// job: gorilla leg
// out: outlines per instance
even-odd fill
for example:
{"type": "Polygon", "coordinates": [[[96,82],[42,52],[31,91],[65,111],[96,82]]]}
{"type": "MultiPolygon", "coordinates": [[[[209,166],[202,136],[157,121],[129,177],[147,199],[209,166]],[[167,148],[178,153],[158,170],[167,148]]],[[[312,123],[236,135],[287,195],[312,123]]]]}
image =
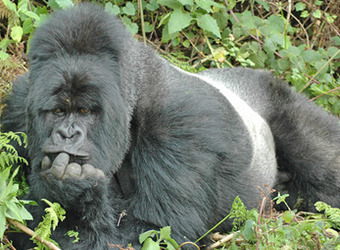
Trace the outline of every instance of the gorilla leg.
{"type": "Polygon", "coordinates": [[[201,75],[210,77],[215,80],[222,82],[228,88],[238,95],[245,101],[267,121],[274,137],[279,171],[288,172],[291,178],[288,182],[284,175],[278,178],[280,182],[286,184],[285,190],[290,194],[288,201],[293,206],[300,195],[305,200],[300,208],[314,210],[314,202],[321,200],[333,206],[340,207],[340,131],[339,120],[328,114],[324,110],[308,100],[304,96],[295,93],[282,81],[272,76],[270,72],[240,68],[233,69],[211,70],[201,73],[201,75]]]}
{"type": "Polygon", "coordinates": [[[323,201],[333,206],[340,207],[340,201],[339,197],[340,189],[340,132],[339,121],[334,117],[328,115],[318,107],[301,96],[297,95],[280,83],[273,82],[272,90],[276,92],[283,92],[277,96],[277,100],[273,100],[278,111],[271,114],[269,121],[270,126],[273,132],[276,145],[276,151],[279,168],[290,173],[292,177],[291,181],[287,183],[287,188],[288,192],[291,196],[291,202],[295,202],[300,194],[304,200],[301,208],[310,210],[314,210],[314,203],[319,200],[323,201]]]}

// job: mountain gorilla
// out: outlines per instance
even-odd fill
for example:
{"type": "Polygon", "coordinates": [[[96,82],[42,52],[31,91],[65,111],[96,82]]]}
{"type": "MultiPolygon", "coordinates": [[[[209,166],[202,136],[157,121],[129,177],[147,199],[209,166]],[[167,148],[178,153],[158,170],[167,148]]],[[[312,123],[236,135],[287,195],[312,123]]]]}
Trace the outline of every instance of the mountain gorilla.
{"type": "MultiPolygon", "coordinates": [[[[292,205],[298,196],[304,197],[303,209],[312,209],[314,201],[322,200],[333,206],[340,206],[340,132],[339,121],[302,97],[293,92],[282,82],[265,71],[238,68],[232,69],[208,70],[199,74],[186,73],[157,56],[152,50],[131,38],[119,20],[106,14],[101,8],[88,4],[83,4],[77,7],[55,12],[47,22],[38,28],[32,40],[29,56],[31,70],[15,84],[6,102],[7,107],[2,117],[3,130],[23,131],[28,134],[29,144],[27,152],[22,152],[30,160],[31,172],[29,176],[30,192],[27,198],[38,201],[39,205],[30,209],[35,220],[28,225],[34,229],[44,213],[45,205],[39,201],[44,198],[61,204],[67,211],[66,220],[61,223],[52,235],[63,249],[107,249],[110,243],[124,245],[131,243],[137,246],[138,235],[144,231],[170,225],[175,239],[179,241],[195,240],[227,214],[234,199],[238,194],[248,208],[256,207],[261,197],[258,186],[265,184],[275,187],[280,176],[291,176],[284,184],[292,199],[292,205]],[[80,242],[74,243],[64,234],[70,230],[79,231],[80,242]],[[121,213],[125,210],[127,215],[121,218],[121,213]]],[[[223,232],[231,228],[229,223],[221,225],[218,230],[223,232]]],[[[29,242],[22,240],[20,249],[30,247],[29,242]]]]}

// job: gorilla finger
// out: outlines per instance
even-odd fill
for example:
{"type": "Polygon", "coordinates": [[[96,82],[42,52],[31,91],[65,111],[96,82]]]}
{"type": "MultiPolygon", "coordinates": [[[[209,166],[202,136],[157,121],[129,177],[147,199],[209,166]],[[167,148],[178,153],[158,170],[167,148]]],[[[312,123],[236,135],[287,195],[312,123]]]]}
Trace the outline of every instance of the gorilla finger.
{"type": "Polygon", "coordinates": [[[97,168],[96,169],[96,175],[98,179],[104,179],[105,177],[105,175],[103,171],[97,168]]]}
{"type": "Polygon", "coordinates": [[[56,177],[60,179],[64,174],[66,166],[68,165],[69,159],[70,158],[68,154],[64,153],[60,153],[55,159],[52,164],[51,171],[52,174],[56,176],[56,177]]]}
{"type": "Polygon", "coordinates": [[[67,166],[67,165],[69,162],[70,156],[66,153],[63,152],[59,154],[58,155],[55,159],[53,163],[53,165],[60,165],[67,166]]]}
{"type": "Polygon", "coordinates": [[[52,163],[49,157],[48,156],[44,156],[42,160],[41,167],[42,170],[46,170],[50,168],[52,163]]]}
{"type": "Polygon", "coordinates": [[[84,164],[82,167],[82,175],[80,175],[84,178],[92,178],[99,179],[104,178],[104,172],[96,168],[89,164],[84,164]]]}
{"type": "Polygon", "coordinates": [[[81,176],[82,168],[79,164],[75,163],[71,163],[66,167],[65,172],[63,176],[63,179],[72,178],[80,178],[81,176]]]}

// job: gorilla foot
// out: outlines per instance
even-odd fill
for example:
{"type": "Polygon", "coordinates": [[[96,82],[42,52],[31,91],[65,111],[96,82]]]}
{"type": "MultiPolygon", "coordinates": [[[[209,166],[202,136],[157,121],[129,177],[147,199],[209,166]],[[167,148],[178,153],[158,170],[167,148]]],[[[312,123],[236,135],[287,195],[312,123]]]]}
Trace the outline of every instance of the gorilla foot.
{"type": "Polygon", "coordinates": [[[41,168],[43,171],[48,170],[57,178],[62,180],[69,179],[85,179],[89,178],[96,179],[105,179],[105,176],[102,170],[96,168],[89,164],[85,164],[81,165],[77,163],[73,162],[70,163],[70,157],[67,153],[61,152],[57,156],[52,163],[51,158],[45,155],[41,164],[41,168]]]}

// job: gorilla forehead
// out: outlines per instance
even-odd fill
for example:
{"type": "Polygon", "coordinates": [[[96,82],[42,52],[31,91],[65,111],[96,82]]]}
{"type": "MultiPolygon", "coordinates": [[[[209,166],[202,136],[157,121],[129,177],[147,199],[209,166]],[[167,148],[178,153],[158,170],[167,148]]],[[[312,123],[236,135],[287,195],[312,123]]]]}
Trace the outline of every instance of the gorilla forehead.
{"type": "Polygon", "coordinates": [[[102,100],[109,100],[105,93],[109,93],[117,98],[120,98],[119,75],[100,63],[93,63],[94,59],[89,56],[69,57],[67,54],[57,59],[47,61],[43,67],[38,69],[36,66],[31,72],[30,76],[32,87],[30,92],[32,97],[31,102],[35,103],[39,106],[48,109],[53,109],[57,105],[62,105],[69,106],[74,105],[88,107],[94,106],[98,107],[106,104],[102,100]],[[39,95],[34,94],[39,92],[39,95]]]}

